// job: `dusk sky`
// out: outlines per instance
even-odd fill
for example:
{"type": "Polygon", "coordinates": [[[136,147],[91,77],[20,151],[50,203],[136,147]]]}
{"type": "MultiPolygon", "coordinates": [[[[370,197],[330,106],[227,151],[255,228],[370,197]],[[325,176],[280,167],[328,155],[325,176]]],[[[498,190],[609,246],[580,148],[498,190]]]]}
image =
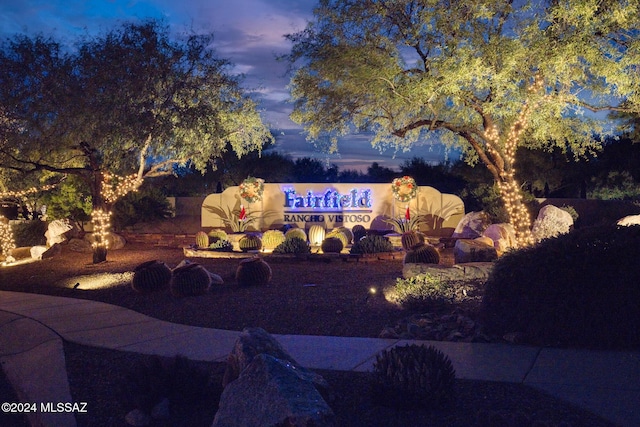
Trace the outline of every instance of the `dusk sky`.
{"type": "MultiPolygon", "coordinates": [[[[263,110],[263,118],[277,133],[276,149],[295,158],[307,156],[325,160],[327,156],[316,151],[305,139],[301,127],[290,121],[288,117],[291,110],[285,64],[276,60],[276,56],[287,53],[291,46],[283,35],[304,29],[307,22],[312,19],[315,0],[87,0],[2,0],[0,7],[0,34],[4,39],[17,33],[53,35],[54,39],[72,42],[75,36],[86,34],[92,35],[105,32],[122,22],[150,18],[163,18],[176,34],[191,31],[213,33],[215,38],[214,46],[219,56],[228,59],[235,64],[235,71],[245,75],[243,86],[251,91],[263,110]]],[[[329,162],[337,164],[342,169],[365,169],[374,161],[384,166],[395,168],[405,160],[415,156],[423,157],[428,161],[440,161],[446,157],[442,145],[416,147],[410,152],[395,154],[391,151],[380,152],[370,146],[371,135],[360,134],[343,139],[339,145],[340,155],[327,158],[329,162]]]]}

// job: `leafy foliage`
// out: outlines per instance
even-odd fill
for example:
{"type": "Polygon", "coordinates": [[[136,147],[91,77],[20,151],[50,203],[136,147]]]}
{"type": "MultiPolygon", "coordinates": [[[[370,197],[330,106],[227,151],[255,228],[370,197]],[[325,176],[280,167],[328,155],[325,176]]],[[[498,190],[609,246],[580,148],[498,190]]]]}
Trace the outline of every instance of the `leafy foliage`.
{"type": "Polygon", "coordinates": [[[140,222],[152,222],[169,218],[173,213],[172,208],[164,194],[158,188],[150,187],[144,187],[139,191],[129,193],[118,201],[113,208],[112,222],[115,229],[122,229],[140,222]]]}
{"type": "Polygon", "coordinates": [[[459,287],[455,282],[441,279],[429,274],[421,274],[407,279],[397,278],[394,286],[385,289],[384,294],[386,299],[390,302],[406,307],[418,307],[425,308],[454,302],[456,299],[457,291],[459,287]]]}
{"type": "Polygon", "coordinates": [[[29,221],[22,221],[11,224],[14,240],[17,247],[26,247],[46,244],[45,232],[48,230],[48,222],[37,220],[31,220],[29,221]]]}
{"type": "Polygon", "coordinates": [[[558,237],[544,240],[534,247],[507,253],[498,260],[487,283],[483,304],[483,317],[489,331],[498,334],[513,332],[523,333],[527,342],[544,345],[577,346],[612,348],[640,348],[640,316],[637,309],[640,304],[640,268],[637,262],[640,226],[622,227],[604,226],[578,229],[558,237]]]}

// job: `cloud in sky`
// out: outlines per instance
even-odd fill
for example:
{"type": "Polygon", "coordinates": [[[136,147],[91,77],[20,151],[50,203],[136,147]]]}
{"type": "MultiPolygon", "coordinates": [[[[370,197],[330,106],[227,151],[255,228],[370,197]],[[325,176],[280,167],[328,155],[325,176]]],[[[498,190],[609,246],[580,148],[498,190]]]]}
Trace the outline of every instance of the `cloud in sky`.
{"type": "MultiPolygon", "coordinates": [[[[265,121],[280,132],[276,148],[294,157],[327,158],[316,151],[305,139],[299,126],[289,120],[291,105],[287,102],[289,95],[287,87],[290,78],[286,75],[286,63],[276,60],[277,56],[287,53],[291,46],[283,35],[302,30],[313,17],[312,12],[318,0],[75,0],[2,0],[0,7],[0,34],[3,38],[18,33],[41,33],[70,42],[78,35],[87,34],[92,35],[105,32],[122,22],[148,18],[163,18],[177,34],[189,31],[214,32],[214,47],[219,55],[230,60],[234,65],[234,71],[244,75],[244,85],[260,102],[265,121]]],[[[339,145],[340,157],[330,157],[329,161],[343,168],[365,170],[374,160],[386,167],[396,167],[406,159],[417,155],[435,163],[445,157],[443,146],[418,147],[407,153],[380,152],[370,146],[371,135],[361,134],[344,138],[339,145]]]]}

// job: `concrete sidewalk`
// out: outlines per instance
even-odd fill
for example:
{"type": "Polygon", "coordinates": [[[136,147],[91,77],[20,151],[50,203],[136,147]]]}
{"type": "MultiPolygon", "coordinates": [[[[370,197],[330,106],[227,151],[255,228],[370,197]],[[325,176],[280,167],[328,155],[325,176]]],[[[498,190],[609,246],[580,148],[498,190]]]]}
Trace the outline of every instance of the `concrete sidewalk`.
{"type": "MultiPolygon", "coordinates": [[[[240,332],[181,325],[155,319],[121,307],[94,301],[14,292],[0,291],[0,361],[23,401],[48,402],[71,402],[60,338],[79,344],[164,356],[183,355],[193,360],[224,361],[240,332]]],[[[443,351],[452,360],[458,378],[519,383],[526,384],[587,409],[621,426],[640,426],[640,352],[614,352],[554,349],[500,344],[479,344],[425,341],[443,351]]],[[[371,368],[377,352],[393,346],[421,342],[391,339],[288,335],[273,335],[301,365],[314,369],[367,371],[371,368]]],[[[35,425],[52,426],[75,426],[75,419],[61,418],[64,414],[49,414],[56,419],[38,419],[35,425]]]]}

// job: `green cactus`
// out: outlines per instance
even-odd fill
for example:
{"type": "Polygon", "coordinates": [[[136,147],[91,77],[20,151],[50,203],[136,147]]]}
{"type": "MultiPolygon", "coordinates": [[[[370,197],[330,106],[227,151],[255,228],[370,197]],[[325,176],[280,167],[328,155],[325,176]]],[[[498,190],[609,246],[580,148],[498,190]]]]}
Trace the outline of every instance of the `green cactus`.
{"type": "Polygon", "coordinates": [[[262,247],[262,242],[259,236],[252,234],[248,234],[244,236],[239,240],[239,247],[243,252],[247,252],[253,250],[260,250],[262,247]]]}
{"type": "Polygon", "coordinates": [[[354,241],[354,235],[352,231],[352,230],[347,227],[341,226],[343,227],[338,227],[338,230],[342,232],[347,238],[347,243],[350,243],[354,241]]]}
{"type": "Polygon", "coordinates": [[[217,240],[228,240],[228,236],[225,230],[221,229],[213,229],[208,233],[209,239],[210,237],[210,242],[214,242],[217,240]]]}
{"type": "Polygon", "coordinates": [[[413,230],[405,232],[401,234],[401,242],[403,249],[408,251],[414,248],[423,244],[425,240],[423,234],[413,230]]]}
{"type": "Polygon", "coordinates": [[[329,237],[338,238],[342,243],[344,248],[345,247],[349,244],[349,238],[341,229],[337,228],[332,230],[331,231],[331,232],[327,234],[326,238],[327,237],[329,237]]]}
{"type": "Polygon", "coordinates": [[[209,291],[211,284],[211,278],[208,271],[201,265],[197,263],[189,263],[173,270],[173,274],[170,283],[170,288],[171,292],[174,296],[179,297],[203,295],[209,291]]]}
{"type": "Polygon", "coordinates": [[[343,243],[339,238],[335,237],[327,237],[322,243],[321,248],[323,253],[340,253],[344,247],[343,243]]]}
{"type": "Polygon", "coordinates": [[[272,275],[272,271],[269,265],[262,259],[258,257],[248,258],[240,261],[236,271],[236,281],[240,286],[259,285],[267,285],[271,281],[272,275]]]}
{"type": "Polygon", "coordinates": [[[298,238],[301,239],[306,242],[307,240],[307,236],[304,230],[299,228],[292,228],[286,231],[285,235],[286,239],[298,238]]]}
{"type": "Polygon", "coordinates": [[[209,237],[207,233],[203,231],[200,231],[196,233],[195,238],[195,244],[198,249],[203,249],[208,248],[209,244],[209,237]]]}
{"type": "Polygon", "coordinates": [[[413,344],[401,347],[397,346],[383,351],[377,355],[373,368],[373,383],[372,390],[376,403],[397,408],[413,408],[436,407],[444,404],[453,397],[455,378],[455,371],[449,358],[434,347],[413,344]]]}
{"type": "Polygon", "coordinates": [[[132,280],[132,287],[136,292],[143,293],[149,293],[166,289],[168,286],[172,276],[171,269],[164,263],[157,260],[153,260],[141,264],[134,269],[134,274],[132,280]]]}
{"type": "Polygon", "coordinates": [[[302,255],[310,253],[310,249],[309,244],[306,242],[307,241],[297,237],[288,238],[282,243],[276,247],[273,251],[274,254],[298,254],[302,255]]]}
{"type": "Polygon", "coordinates": [[[393,245],[387,237],[376,235],[370,235],[364,237],[353,244],[351,248],[350,253],[355,254],[369,254],[387,252],[391,252],[394,250],[393,245]]]}
{"type": "Polygon", "coordinates": [[[278,230],[268,230],[264,232],[262,239],[263,248],[272,250],[276,248],[277,246],[285,241],[285,235],[282,231],[278,230]]]}
{"type": "Polygon", "coordinates": [[[431,245],[425,244],[416,247],[412,250],[407,251],[404,258],[404,263],[416,263],[435,264],[439,264],[440,260],[440,255],[437,249],[431,245]]]}

